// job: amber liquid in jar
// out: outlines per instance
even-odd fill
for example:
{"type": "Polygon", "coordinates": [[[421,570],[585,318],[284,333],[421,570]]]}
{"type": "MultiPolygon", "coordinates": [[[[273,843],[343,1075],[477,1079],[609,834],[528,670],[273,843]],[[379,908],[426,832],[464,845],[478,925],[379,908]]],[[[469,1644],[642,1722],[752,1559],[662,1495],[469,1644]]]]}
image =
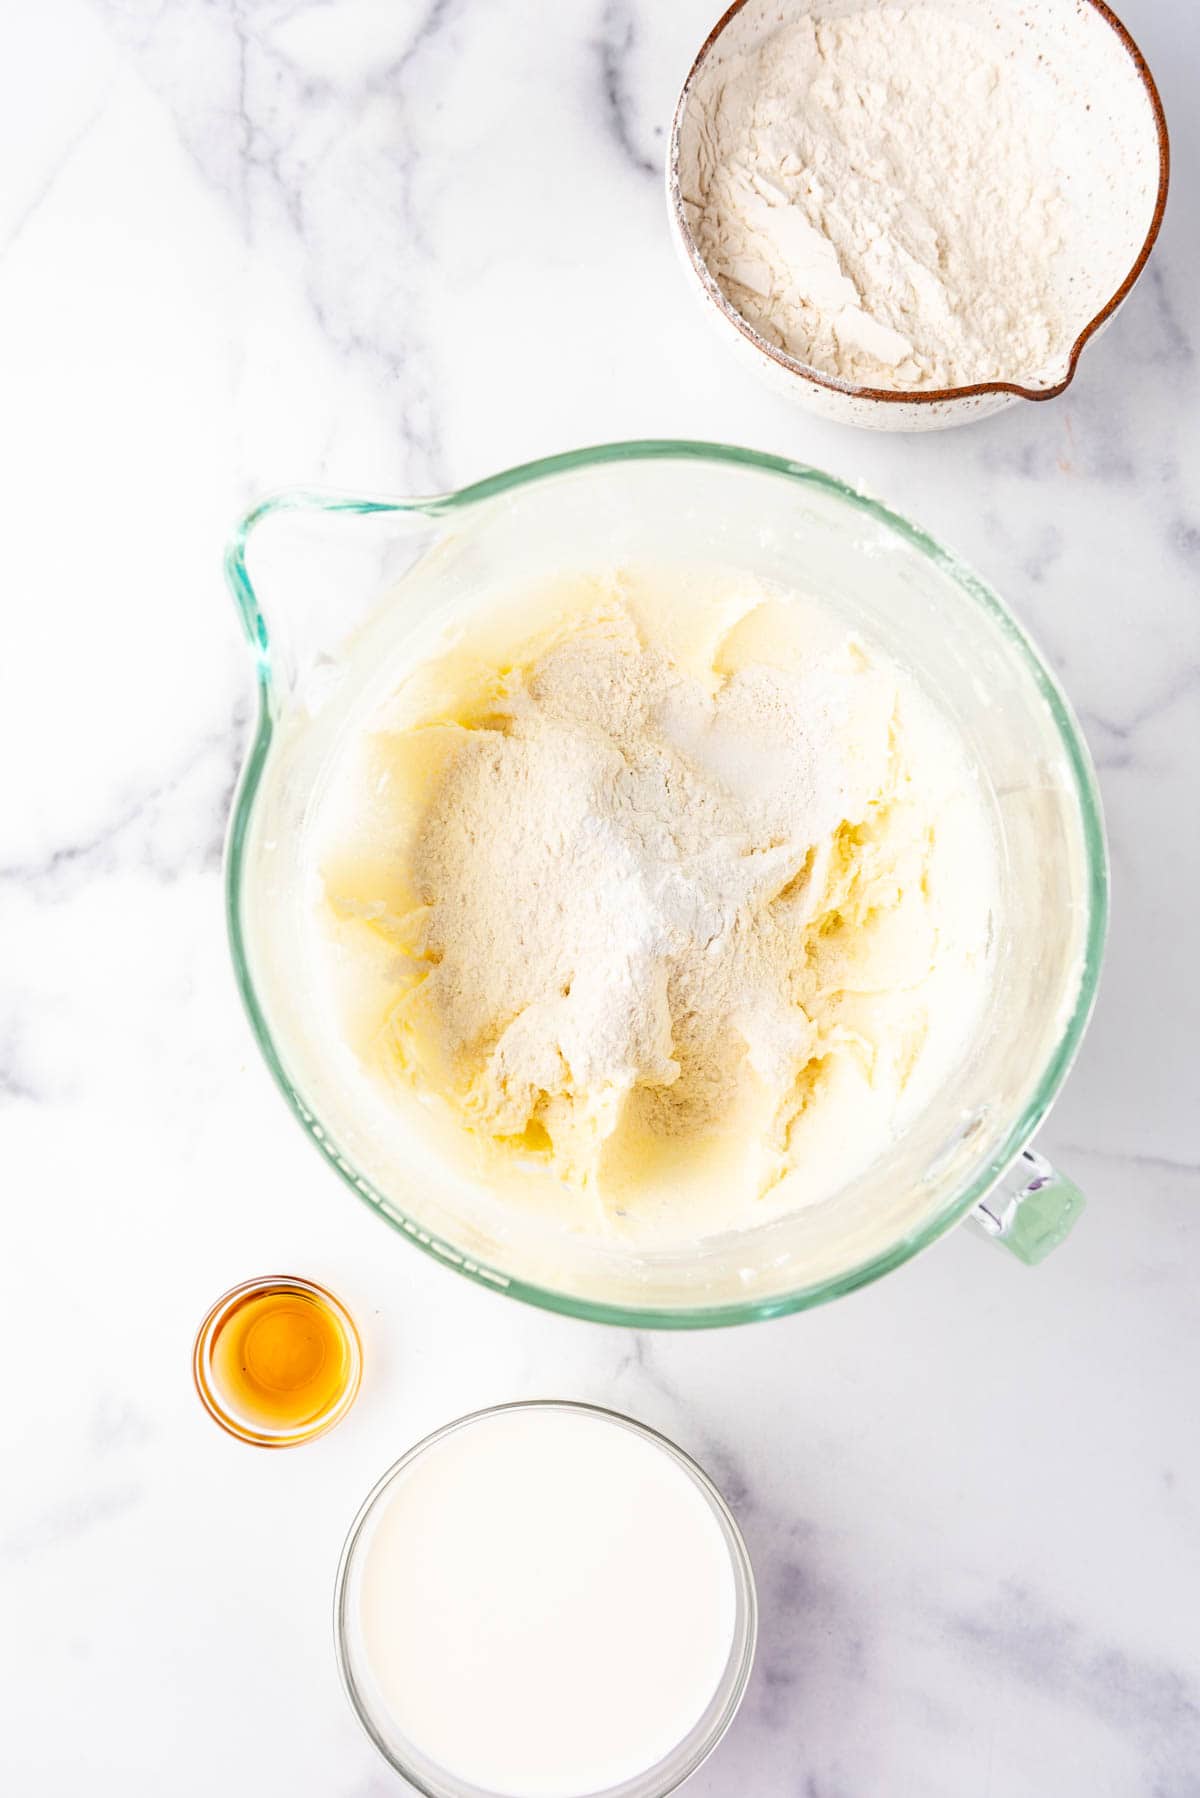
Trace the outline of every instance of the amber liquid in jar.
{"type": "Polygon", "coordinates": [[[220,1423],[243,1439],[268,1445],[282,1445],[305,1440],[325,1429],[348,1409],[357,1388],[360,1354],[352,1322],[331,1294],[306,1281],[282,1279],[251,1282],[227,1295],[209,1315],[196,1344],[196,1379],[203,1401],[220,1423]]]}

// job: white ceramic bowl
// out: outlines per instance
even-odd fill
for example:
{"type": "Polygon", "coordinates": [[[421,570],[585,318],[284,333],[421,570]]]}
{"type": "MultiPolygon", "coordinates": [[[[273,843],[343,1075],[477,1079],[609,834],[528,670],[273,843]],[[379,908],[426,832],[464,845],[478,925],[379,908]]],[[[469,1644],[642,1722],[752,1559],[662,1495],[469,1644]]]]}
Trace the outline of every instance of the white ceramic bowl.
{"type": "Polygon", "coordinates": [[[840,16],[879,4],[881,0],[736,0],[700,48],[684,83],[674,115],[667,166],[668,202],[673,231],[696,291],[723,338],[776,387],[810,410],[845,423],[883,430],[937,429],[992,414],[1020,399],[1045,400],[1060,394],[1071,383],[1083,346],[1109,322],[1142,271],[1159,230],[1168,185],[1169,155],[1165,117],[1153,79],[1131,36],[1102,0],[924,0],[925,5],[978,16],[989,28],[1005,32],[1012,56],[1040,62],[1049,71],[1061,98],[1064,125],[1076,138],[1062,172],[1071,212],[1072,255],[1058,258],[1060,280],[1073,282],[1068,303],[1080,326],[1067,352],[1052,366],[1022,372],[1021,378],[944,389],[898,390],[861,387],[816,370],[768,341],[730,303],[707,266],[693,235],[681,181],[698,127],[697,97],[713,90],[730,59],[752,49],[783,21],[807,15],[840,16]],[[1087,182],[1072,179],[1072,170],[1088,170],[1087,182]]]}

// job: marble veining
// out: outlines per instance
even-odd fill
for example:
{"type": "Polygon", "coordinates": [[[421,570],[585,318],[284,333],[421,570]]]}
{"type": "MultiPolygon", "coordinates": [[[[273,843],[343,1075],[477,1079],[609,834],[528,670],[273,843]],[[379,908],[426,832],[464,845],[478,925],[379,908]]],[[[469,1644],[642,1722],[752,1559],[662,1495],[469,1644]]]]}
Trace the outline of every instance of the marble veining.
{"type": "Polygon", "coordinates": [[[642,150],[638,144],[630,94],[628,64],[635,50],[637,29],[634,10],[625,0],[609,0],[604,8],[596,46],[606,113],[612,136],[623,156],[633,169],[656,180],[661,178],[661,164],[654,155],[642,150]]]}
{"type": "Polygon", "coordinates": [[[250,707],[240,696],[233,706],[227,728],[194,744],[177,769],[151,782],[144,790],[122,798],[110,814],[84,837],[54,844],[41,855],[0,865],[0,883],[18,883],[23,891],[47,898],[63,898],[71,888],[131,862],[141,872],[162,880],[176,880],[184,869],[196,865],[209,870],[220,869],[228,816],[244,753],[250,707]],[[177,829],[181,811],[187,816],[187,831],[177,829]]]}
{"type": "Polygon", "coordinates": [[[1200,1757],[1200,1654],[1188,1582],[1200,1551],[1200,1447],[1195,1422],[1198,958],[1194,951],[1200,722],[1200,339],[1197,332],[1200,18],[1184,0],[1126,0],[1121,10],[1159,77],[1173,133],[1174,193],[1151,267],[1064,395],[940,437],[877,439],[796,413],[724,357],[691,302],[668,239],[659,168],[678,84],[719,9],[713,0],[573,0],[534,10],[507,0],[46,0],[4,18],[0,84],[0,322],[6,334],[5,656],[0,657],[0,1139],[8,1224],[0,1287],[16,1371],[0,1511],[0,1788],[18,1798],[206,1798],[212,1791],[371,1798],[398,1791],[344,1705],[329,1644],[329,1601],[341,1539],[368,1485],[409,1443],[454,1414],[509,1398],[557,1394],[618,1406],[673,1436],[711,1470],[742,1518],[763,1604],[760,1658],[739,1724],[688,1790],[700,1798],[1195,1798],[1200,1757]],[[351,1201],[293,1125],[256,1053],[229,972],[220,872],[225,819],[255,710],[251,670],[219,569],[224,536],[247,503],[293,483],[397,494],[445,490],[542,453],[638,434],[741,442],[831,469],[928,526],[1012,602],[1064,680],[1100,769],[1114,867],[1114,923],[1095,1022],[1040,1145],[1081,1182],[1090,1205],[1070,1244],[1034,1273],[962,1231],[890,1279],[824,1311],[732,1332],[635,1336],[528,1311],[438,1269],[351,1201]],[[212,1298],[244,1275],[310,1273],[342,1294],[364,1330],[367,1369],[358,1406],[336,1434],[302,1452],[261,1456],[219,1436],[190,1391],[190,1337],[212,1298]]]}
{"type": "Polygon", "coordinates": [[[1200,1682],[1167,1663],[1127,1652],[1118,1645],[1089,1639],[1069,1616],[1056,1615],[1035,1595],[1018,1585],[1005,1581],[981,1611],[947,1619],[948,1632],[962,1644],[965,1653],[1006,1678],[1016,1666],[1027,1684],[1057,1702],[1090,1713],[1111,1729],[1132,1737],[1143,1760],[1144,1791],[1187,1790],[1200,1762],[1200,1682]]]}

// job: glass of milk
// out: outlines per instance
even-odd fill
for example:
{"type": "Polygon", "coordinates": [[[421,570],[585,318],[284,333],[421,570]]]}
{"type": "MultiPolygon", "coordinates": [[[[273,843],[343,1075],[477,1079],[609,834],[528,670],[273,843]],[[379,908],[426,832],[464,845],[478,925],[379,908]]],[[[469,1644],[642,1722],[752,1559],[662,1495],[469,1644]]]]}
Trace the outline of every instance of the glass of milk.
{"type": "Polygon", "coordinates": [[[733,1514],[706,1474],[677,1447],[647,1427],[616,1413],[562,1400],[503,1405],[453,1421],[411,1449],[376,1484],[353,1523],[336,1577],[335,1626],[339,1666],[348,1696],[366,1731],[389,1762],[428,1798],[661,1798],[699,1767],[733,1719],[749,1679],[756,1636],[756,1603],[750,1560],[733,1514]]]}

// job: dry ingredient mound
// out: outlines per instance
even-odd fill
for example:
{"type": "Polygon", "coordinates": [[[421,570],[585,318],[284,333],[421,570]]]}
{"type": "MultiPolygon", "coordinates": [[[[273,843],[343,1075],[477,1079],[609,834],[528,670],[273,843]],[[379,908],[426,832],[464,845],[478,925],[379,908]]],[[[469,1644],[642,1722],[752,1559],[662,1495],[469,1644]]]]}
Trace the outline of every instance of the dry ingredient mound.
{"type": "Polygon", "coordinates": [[[728,302],[767,340],[820,372],[860,385],[902,389],[955,387],[995,379],[1034,379],[1066,354],[1083,321],[1067,315],[1050,271],[1061,242],[1065,207],[1055,140],[1058,108],[1048,77],[1013,52],[1012,37],[941,5],[872,5],[834,17],[808,16],[782,24],[753,49],[708,62],[695,80],[681,141],[681,186],[691,233],[728,302]]]}
{"type": "Polygon", "coordinates": [[[656,616],[653,581],[622,580],[642,597],[637,618],[617,590],[584,618],[568,616],[530,652],[477,654],[462,648],[418,671],[401,720],[368,735],[323,877],[341,979],[367,940],[380,951],[351,1032],[360,1058],[385,1083],[449,1107],[499,1180],[508,1166],[541,1167],[562,1189],[591,1194],[582,1214],[596,1228],[660,1205],[706,1229],[746,1222],[744,1206],[787,1187],[781,1207],[826,1196],[879,1151],[950,1067],[979,1009],[992,888],[987,829],[949,730],[902,677],[826,624],[827,646],[809,654],[793,608],[752,589],[736,604],[675,603],[695,640],[682,662],[642,627],[656,616]]]}
{"type": "Polygon", "coordinates": [[[453,759],[413,857],[417,889],[430,908],[422,945],[432,964],[424,998],[439,1014],[451,1060],[473,1071],[465,1101],[493,1135],[518,1137],[534,1122],[579,1173],[617,1123],[630,1094],[643,1120],[666,1135],[694,1131],[717,1123],[735,1099],[747,1059],[772,1086],[785,1087],[815,1041],[812,1022],[795,1001],[791,976],[796,934],[824,889],[832,838],[851,803],[850,772],[836,746],[848,720],[836,683],[817,675],[797,680],[761,666],[738,672],[714,695],[678,673],[661,652],[641,646],[628,622],[565,642],[545,655],[453,759]]]}

